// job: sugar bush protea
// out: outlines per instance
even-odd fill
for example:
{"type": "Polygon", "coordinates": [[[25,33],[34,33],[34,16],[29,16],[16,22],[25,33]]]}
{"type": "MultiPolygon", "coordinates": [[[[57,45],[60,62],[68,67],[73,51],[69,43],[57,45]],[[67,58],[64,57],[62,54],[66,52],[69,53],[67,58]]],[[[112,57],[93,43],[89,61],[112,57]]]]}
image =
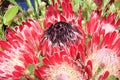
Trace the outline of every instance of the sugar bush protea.
{"type": "Polygon", "coordinates": [[[84,34],[82,29],[81,20],[82,22],[82,17],[80,11],[79,11],[77,16],[73,10],[72,5],[70,1],[71,0],[63,0],[48,6],[46,12],[44,22],[45,29],[43,38],[41,39],[41,43],[40,48],[42,52],[43,55],[50,55],[61,50],[67,50],[69,55],[70,50],[69,52],[69,48],[72,46],[74,46],[76,48],[78,48],[76,47],[82,43],[83,45],[84,43],[84,34]],[[61,11],[60,9],[61,7],[61,11]]]}
{"type": "Polygon", "coordinates": [[[40,41],[43,35],[42,27],[40,25],[38,21],[38,20],[29,19],[25,22],[23,22],[19,25],[15,27],[15,32],[24,40],[33,48],[36,54],[40,53],[40,47],[39,49],[40,43],[40,41]]]}
{"type": "Polygon", "coordinates": [[[0,45],[2,49],[1,48],[0,55],[0,80],[18,80],[22,77],[25,77],[27,79],[32,79],[32,77],[28,74],[27,69],[29,65],[29,64],[33,64],[35,66],[37,65],[39,61],[35,53],[33,48],[23,39],[17,34],[13,31],[11,29],[7,29],[6,33],[6,37],[7,41],[3,40],[0,40],[0,45]]]}
{"type": "Polygon", "coordinates": [[[119,58],[120,52],[119,44],[120,40],[120,36],[117,29],[120,23],[120,19],[119,19],[115,21],[115,14],[112,14],[112,13],[107,16],[109,17],[103,17],[103,19],[100,19],[100,14],[94,11],[93,12],[92,14],[89,22],[87,22],[86,29],[87,37],[86,41],[87,39],[87,47],[86,52],[87,56],[87,60],[91,60],[92,64],[92,67],[93,79],[101,79],[99,80],[107,79],[107,76],[110,75],[118,76],[119,78],[120,74],[119,74],[120,72],[120,65],[119,67],[120,61],[120,56],[119,58]],[[107,70],[107,75],[105,78],[103,75],[107,70]],[[102,75],[103,77],[103,78],[101,77],[102,75]],[[101,76],[98,76],[99,75],[101,76]],[[98,78],[95,78],[96,77],[98,78]]]}
{"type": "Polygon", "coordinates": [[[54,53],[52,56],[46,57],[43,59],[43,63],[44,65],[37,68],[36,67],[35,73],[40,79],[41,80],[75,80],[73,79],[78,80],[85,80],[87,79],[87,75],[82,68],[82,66],[79,62],[75,61],[70,57],[68,55],[67,56],[65,51],[64,51],[63,51],[59,53],[54,53]]]}
{"type": "Polygon", "coordinates": [[[109,80],[114,79],[110,77],[110,76],[114,76],[114,78],[119,80],[120,76],[120,38],[119,29],[120,21],[119,17],[117,20],[115,13],[111,13],[105,16],[102,15],[102,11],[98,10],[93,10],[90,17],[88,21],[84,21],[83,14],[81,8],[83,6],[80,6],[78,12],[73,11],[73,7],[72,0],[58,0],[56,1],[52,0],[52,3],[47,5],[46,8],[46,12],[44,15],[43,25],[40,24],[39,20],[31,18],[27,19],[18,25],[13,28],[13,29],[9,27],[5,31],[6,38],[4,40],[0,40],[0,80],[109,80]]]}

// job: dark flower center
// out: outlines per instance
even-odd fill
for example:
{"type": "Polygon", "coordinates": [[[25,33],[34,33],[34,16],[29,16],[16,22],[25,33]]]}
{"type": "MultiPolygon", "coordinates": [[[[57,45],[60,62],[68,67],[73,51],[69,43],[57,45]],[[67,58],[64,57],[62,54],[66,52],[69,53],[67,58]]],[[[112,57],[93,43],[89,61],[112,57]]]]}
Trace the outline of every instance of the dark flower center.
{"type": "Polygon", "coordinates": [[[75,34],[80,34],[78,30],[74,27],[71,26],[71,24],[64,22],[57,22],[57,23],[53,25],[53,24],[46,30],[45,34],[48,40],[49,39],[53,44],[57,44],[56,43],[60,46],[62,45],[66,45],[67,41],[68,42],[74,43],[78,38],[79,37],[75,34]]]}

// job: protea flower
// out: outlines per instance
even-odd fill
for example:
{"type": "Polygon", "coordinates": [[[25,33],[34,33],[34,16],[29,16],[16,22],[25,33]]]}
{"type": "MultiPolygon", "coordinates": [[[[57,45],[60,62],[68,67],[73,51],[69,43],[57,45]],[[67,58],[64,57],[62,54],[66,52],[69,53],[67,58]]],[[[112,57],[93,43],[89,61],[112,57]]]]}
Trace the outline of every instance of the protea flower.
{"type": "Polygon", "coordinates": [[[82,68],[82,66],[79,62],[75,61],[70,57],[68,55],[67,56],[65,51],[64,51],[63,51],[59,53],[55,53],[51,56],[48,56],[44,58],[43,59],[43,65],[37,68],[36,67],[35,73],[40,79],[41,80],[87,80],[87,75],[82,68]]]}
{"type": "Polygon", "coordinates": [[[29,19],[25,22],[23,22],[19,25],[15,27],[15,31],[17,34],[18,36],[19,34],[19,38],[20,37],[24,40],[33,48],[36,53],[36,54],[40,53],[40,49],[39,49],[41,37],[43,36],[43,32],[42,28],[37,20],[29,19]]]}
{"type": "Polygon", "coordinates": [[[40,48],[42,52],[43,55],[52,55],[52,53],[62,51],[60,50],[64,50],[68,51],[68,55],[70,51],[69,50],[70,46],[74,46],[76,49],[77,47],[80,43],[84,44],[83,37],[84,39],[84,35],[81,25],[81,21],[82,19],[81,14],[79,11],[78,15],[76,15],[72,8],[72,5],[70,0],[62,0],[61,2],[58,0],[58,3],[54,3],[48,6],[47,8],[45,17],[44,22],[45,29],[43,39],[42,37],[40,48]],[[62,7],[62,10],[60,10],[60,7],[62,7]]]}
{"type": "Polygon", "coordinates": [[[119,77],[120,77],[120,55],[119,57],[120,53],[120,35],[118,34],[118,30],[117,30],[119,23],[120,19],[117,21],[114,20],[114,15],[115,17],[114,13],[113,15],[111,14],[107,17],[105,17],[101,20],[99,20],[99,18],[98,14],[97,14],[93,12],[94,16],[92,16],[91,20],[90,18],[90,22],[88,22],[87,27],[88,31],[87,35],[88,35],[92,36],[88,38],[90,38],[88,42],[87,50],[86,51],[87,57],[87,61],[90,60],[92,64],[92,68],[91,72],[93,80],[94,79],[101,80],[108,79],[106,78],[110,75],[113,75],[119,77]],[[93,25],[89,25],[93,22],[94,21],[93,25]]]}
{"type": "Polygon", "coordinates": [[[86,25],[86,29],[87,35],[91,35],[91,37],[93,33],[97,32],[101,33],[106,34],[110,32],[114,32],[114,31],[118,32],[118,30],[117,30],[120,24],[120,19],[116,20],[115,19],[116,14],[115,13],[111,13],[107,16],[109,17],[103,17],[101,20],[101,12],[99,11],[93,11],[90,18],[90,22],[89,20],[86,25]]]}
{"type": "MultiPolygon", "coordinates": [[[[36,49],[32,48],[35,46],[31,46],[28,41],[25,41],[25,39],[19,36],[22,36],[18,34],[10,29],[7,29],[6,36],[7,40],[0,40],[0,45],[2,48],[2,50],[0,52],[0,80],[18,80],[22,77],[26,78],[27,79],[35,79],[28,73],[28,69],[27,69],[30,63],[31,64],[35,66],[37,65],[39,61],[37,56],[34,50],[36,49]]],[[[24,36],[25,38],[25,33],[24,36]]]]}

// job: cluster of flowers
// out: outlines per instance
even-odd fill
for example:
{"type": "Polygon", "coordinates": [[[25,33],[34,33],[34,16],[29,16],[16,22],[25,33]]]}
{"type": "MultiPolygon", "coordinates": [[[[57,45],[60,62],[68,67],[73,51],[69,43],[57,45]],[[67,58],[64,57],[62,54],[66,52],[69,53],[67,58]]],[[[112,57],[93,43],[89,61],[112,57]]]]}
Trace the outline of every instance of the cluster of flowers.
{"type": "Polygon", "coordinates": [[[101,12],[99,11],[93,11],[91,15],[90,20],[86,23],[85,28],[82,24],[83,20],[82,19],[82,14],[80,10],[79,11],[77,15],[74,11],[73,12],[71,1],[69,0],[63,0],[61,1],[57,0],[59,1],[48,6],[46,12],[44,22],[45,29],[42,29],[41,25],[39,23],[36,19],[29,19],[25,22],[23,22],[19,25],[14,28],[14,30],[7,28],[5,33],[6,35],[6,40],[0,40],[0,48],[1,46],[0,55],[0,80],[55,80],[106,80],[110,75],[114,75],[114,76],[119,78],[120,76],[120,36],[118,28],[120,24],[120,19],[115,20],[115,14],[111,13],[106,17],[101,17],[101,12]],[[33,69],[29,70],[29,65],[32,65],[33,69]],[[42,61],[41,59],[42,56],[42,61]]]}

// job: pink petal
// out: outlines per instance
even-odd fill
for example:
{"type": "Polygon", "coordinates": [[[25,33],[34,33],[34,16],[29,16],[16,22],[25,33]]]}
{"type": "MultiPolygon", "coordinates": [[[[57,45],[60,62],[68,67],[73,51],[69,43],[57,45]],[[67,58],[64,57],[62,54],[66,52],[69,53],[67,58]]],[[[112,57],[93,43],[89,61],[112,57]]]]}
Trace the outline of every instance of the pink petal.
{"type": "Polygon", "coordinates": [[[48,58],[43,58],[43,60],[41,61],[43,61],[45,65],[52,65],[52,64],[49,60],[48,58]]]}
{"type": "Polygon", "coordinates": [[[18,71],[24,71],[24,68],[20,66],[15,65],[17,66],[13,67],[18,71]]]}
{"type": "Polygon", "coordinates": [[[64,22],[66,22],[66,20],[63,15],[60,15],[60,20],[64,22]]]}
{"type": "Polygon", "coordinates": [[[88,61],[86,67],[85,65],[85,69],[91,79],[92,75],[92,62],[90,61],[88,61]]]}
{"type": "Polygon", "coordinates": [[[80,58],[81,58],[84,63],[86,58],[82,45],[79,45],[78,48],[80,54],[80,58]]]}
{"type": "Polygon", "coordinates": [[[5,41],[2,41],[1,39],[0,43],[1,47],[8,51],[11,51],[11,48],[10,50],[11,46],[5,41]]]}
{"type": "Polygon", "coordinates": [[[108,75],[109,77],[109,72],[107,70],[104,74],[103,79],[107,79],[108,75]]]}
{"type": "Polygon", "coordinates": [[[22,73],[18,71],[14,71],[12,74],[16,77],[20,78],[18,77],[22,76],[22,73]]]}
{"type": "Polygon", "coordinates": [[[73,59],[76,59],[77,53],[77,49],[73,46],[71,46],[70,49],[70,54],[73,59]]]}

